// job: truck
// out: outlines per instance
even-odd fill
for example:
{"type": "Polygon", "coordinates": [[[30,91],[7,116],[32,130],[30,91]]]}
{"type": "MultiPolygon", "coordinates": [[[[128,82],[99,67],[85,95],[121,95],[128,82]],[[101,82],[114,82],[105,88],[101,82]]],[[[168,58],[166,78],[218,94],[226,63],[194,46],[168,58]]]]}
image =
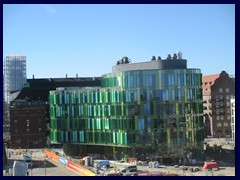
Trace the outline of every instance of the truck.
{"type": "Polygon", "coordinates": [[[28,174],[28,164],[26,162],[18,161],[14,161],[13,168],[13,176],[27,176],[28,174]]]}
{"type": "Polygon", "coordinates": [[[94,162],[94,167],[99,167],[97,168],[101,167],[105,167],[109,168],[110,167],[110,163],[109,160],[97,160],[95,161],[94,162]]]}

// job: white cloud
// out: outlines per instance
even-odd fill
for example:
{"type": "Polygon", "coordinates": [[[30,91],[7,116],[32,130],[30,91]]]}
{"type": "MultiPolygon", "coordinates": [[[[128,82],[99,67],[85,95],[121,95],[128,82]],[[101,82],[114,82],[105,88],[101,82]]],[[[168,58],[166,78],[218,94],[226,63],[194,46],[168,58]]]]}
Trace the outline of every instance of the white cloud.
{"type": "Polygon", "coordinates": [[[43,5],[44,9],[48,12],[54,14],[58,13],[57,12],[56,9],[52,6],[48,5],[43,5]]]}

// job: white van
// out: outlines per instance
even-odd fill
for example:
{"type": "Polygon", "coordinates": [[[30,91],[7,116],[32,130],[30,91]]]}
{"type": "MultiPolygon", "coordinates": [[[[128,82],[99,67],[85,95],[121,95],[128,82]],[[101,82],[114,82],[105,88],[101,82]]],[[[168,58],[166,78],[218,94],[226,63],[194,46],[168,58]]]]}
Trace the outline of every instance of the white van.
{"type": "Polygon", "coordinates": [[[135,165],[131,165],[129,166],[125,166],[121,171],[122,173],[131,172],[136,172],[137,170],[137,166],[135,165]]]}

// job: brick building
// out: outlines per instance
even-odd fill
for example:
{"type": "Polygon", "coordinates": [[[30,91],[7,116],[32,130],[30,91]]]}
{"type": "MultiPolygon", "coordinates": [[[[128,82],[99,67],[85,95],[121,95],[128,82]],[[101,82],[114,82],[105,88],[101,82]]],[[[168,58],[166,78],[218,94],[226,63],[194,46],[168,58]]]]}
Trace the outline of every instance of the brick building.
{"type": "Polygon", "coordinates": [[[78,77],[74,78],[58,78],[36,79],[27,79],[27,87],[25,87],[21,90],[11,94],[11,101],[9,109],[10,113],[10,146],[17,148],[19,147],[24,148],[41,148],[46,146],[48,135],[49,137],[49,108],[48,101],[49,91],[54,90],[59,87],[87,87],[100,86],[101,81],[99,77],[83,77],[79,78],[78,77]]]}
{"type": "Polygon", "coordinates": [[[204,76],[203,75],[202,79],[203,103],[204,109],[205,133],[206,136],[221,137],[231,137],[231,115],[230,100],[231,96],[235,96],[235,84],[234,79],[229,76],[225,71],[223,71],[219,74],[204,76]]]}
{"type": "Polygon", "coordinates": [[[46,139],[46,127],[47,111],[47,107],[45,103],[40,101],[38,102],[30,102],[23,100],[18,100],[16,101],[11,103],[10,110],[10,124],[11,130],[10,128],[11,139],[12,145],[15,147],[28,148],[38,148],[45,147],[46,139]]]}

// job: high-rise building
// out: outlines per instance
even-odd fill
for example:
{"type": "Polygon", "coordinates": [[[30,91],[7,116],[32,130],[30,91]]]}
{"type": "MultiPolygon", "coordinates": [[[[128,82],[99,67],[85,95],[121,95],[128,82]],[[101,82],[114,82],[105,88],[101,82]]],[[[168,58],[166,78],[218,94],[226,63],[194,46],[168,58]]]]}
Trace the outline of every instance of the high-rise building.
{"type": "Polygon", "coordinates": [[[202,81],[202,75],[200,69],[187,69],[187,61],[175,55],[171,58],[170,54],[167,59],[163,60],[153,57],[150,61],[138,63],[132,63],[127,57],[123,57],[113,68],[113,72],[103,75],[101,79],[101,87],[97,88],[62,88],[54,91],[50,91],[49,101],[50,107],[50,138],[53,143],[63,143],[64,151],[67,155],[83,155],[89,153],[93,153],[107,156],[109,158],[120,158],[134,157],[140,159],[155,157],[160,157],[167,161],[187,158],[201,158],[203,154],[204,129],[203,122],[202,91],[201,87],[202,81]]]}
{"type": "Polygon", "coordinates": [[[10,103],[10,93],[16,91],[21,90],[26,82],[26,56],[24,55],[8,55],[4,61],[4,69],[3,67],[4,73],[3,71],[4,77],[4,101],[8,103],[10,103]]]}
{"type": "Polygon", "coordinates": [[[230,100],[231,96],[235,96],[235,83],[233,78],[229,77],[229,75],[224,71],[223,71],[219,74],[203,76],[202,81],[203,100],[204,112],[204,121],[206,129],[205,132],[206,132],[206,136],[221,137],[231,137],[231,115],[230,100]]]}

